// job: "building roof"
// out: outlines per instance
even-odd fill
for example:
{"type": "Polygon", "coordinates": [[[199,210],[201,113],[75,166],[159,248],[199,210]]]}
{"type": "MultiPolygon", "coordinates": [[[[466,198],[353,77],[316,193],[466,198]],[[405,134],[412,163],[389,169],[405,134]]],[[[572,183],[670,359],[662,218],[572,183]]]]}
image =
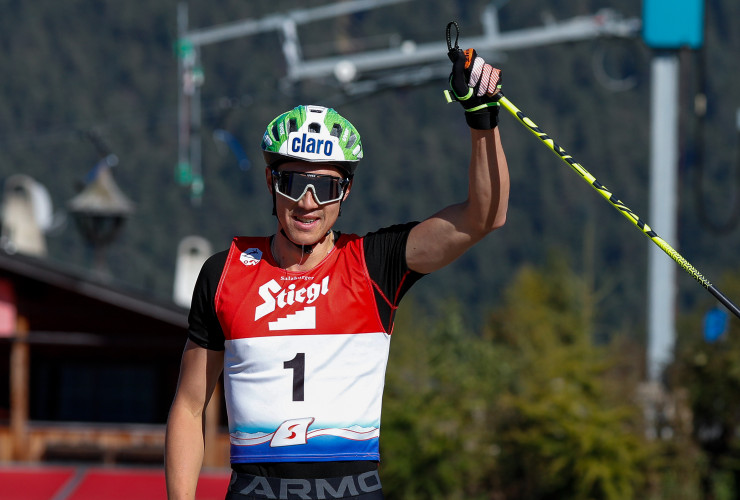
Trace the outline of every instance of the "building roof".
{"type": "Polygon", "coordinates": [[[148,332],[160,330],[176,331],[184,339],[188,310],[170,301],[153,297],[140,291],[127,288],[90,272],[85,272],[48,259],[19,254],[9,254],[0,250],[0,280],[10,281],[13,285],[18,315],[23,315],[29,320],[32,331],[75,331],[105,333],[115,333],[120,331],[144,333],[142,329],[148,332]]]}

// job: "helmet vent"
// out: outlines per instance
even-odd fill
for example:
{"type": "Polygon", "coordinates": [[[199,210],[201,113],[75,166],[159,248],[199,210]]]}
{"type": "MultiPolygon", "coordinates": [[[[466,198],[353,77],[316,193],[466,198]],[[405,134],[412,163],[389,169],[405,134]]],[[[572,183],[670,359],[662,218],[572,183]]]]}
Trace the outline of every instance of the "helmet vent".
{"type": "Polygon", "coordinates": [[[363,157],[363,148],[361,136],[352,124],[333,109],[315,105],[300,105],[279,115],[268,124],[262,139],[261,148],[266,164],[275,166],[286,161],[323,162],[327,161],[341,169],[350,178],[354,175],[357,165],[363,157]],[[297,149],[298,141],[302,141],[297,149]]]}

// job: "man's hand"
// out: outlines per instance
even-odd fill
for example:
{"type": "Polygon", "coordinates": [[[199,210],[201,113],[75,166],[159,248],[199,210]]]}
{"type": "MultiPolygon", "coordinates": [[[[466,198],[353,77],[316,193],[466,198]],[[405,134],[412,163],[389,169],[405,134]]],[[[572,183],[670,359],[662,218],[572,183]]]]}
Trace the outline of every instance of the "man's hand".
{"type": "Polygon", "coordinates": [[[483,130],[489,130],[495,128],[498,123],[499,100],[502,95],[500,91],[502,75],[500,70],[489,65],[472,49],[462,50],[458,48],[451,48],[447,54],[453,64],[452,71],[450,75],[450,86],[454,95],[466,111],[466,121],[471,128],[483,130]]]}

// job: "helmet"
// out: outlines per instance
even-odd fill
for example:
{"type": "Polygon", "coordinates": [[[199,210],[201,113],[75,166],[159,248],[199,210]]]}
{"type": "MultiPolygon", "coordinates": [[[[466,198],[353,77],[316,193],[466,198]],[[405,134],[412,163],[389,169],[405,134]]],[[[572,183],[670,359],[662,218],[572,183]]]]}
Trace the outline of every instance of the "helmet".
{"type": "Polygon", "coordinates": [[[281,163],[293,160],[329,163],[343,169],[351,178],[363,154],[359,133],[350,122],[337,113],[334,109],[311,105],[300,105],[276,118],[268,125],[263,137],[261,147],[265,160],[269,166],[275,167],[281,163]]]}

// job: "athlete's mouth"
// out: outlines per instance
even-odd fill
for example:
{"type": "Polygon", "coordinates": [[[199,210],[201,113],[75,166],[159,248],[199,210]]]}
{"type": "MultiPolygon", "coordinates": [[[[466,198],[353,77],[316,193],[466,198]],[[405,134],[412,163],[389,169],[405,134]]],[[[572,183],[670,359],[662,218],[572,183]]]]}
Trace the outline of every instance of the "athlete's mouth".
{"type": "Polygon", "coordinates": [[[301,224],[309,225],[314,223],[318,221],[319,219],[318,217],[302,216],[300,216],[294,215],[292,219],[301,224]]]}

